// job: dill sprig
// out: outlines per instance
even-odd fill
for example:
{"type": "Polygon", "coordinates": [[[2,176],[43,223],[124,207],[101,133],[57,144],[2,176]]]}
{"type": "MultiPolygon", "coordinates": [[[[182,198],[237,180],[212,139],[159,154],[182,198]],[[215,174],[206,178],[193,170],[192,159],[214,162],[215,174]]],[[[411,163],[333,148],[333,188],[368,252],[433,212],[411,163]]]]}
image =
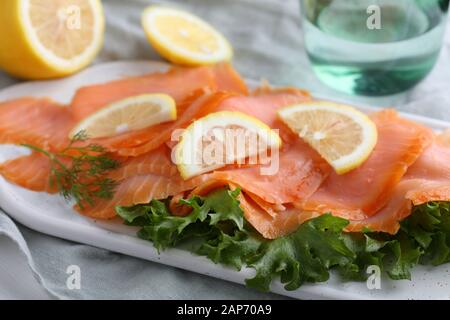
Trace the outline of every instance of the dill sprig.
{"type": "Polygon", "coordinates": [[[87,205],[94,206],[96,199],[107,199],[112,198],[118,183],[112,179],[105,177],[106,173],[119,167],[119,162],[111,158],[107,151],[103,146],[95,144],[79,145],[75,142],[86,141],[88,138],[85,131],[79,131],[70,141],[67,147],[58,152],[51,152],[32,145],[26,144],[22,145],[34,151],[41,153],[48,157],[51,161],[50,186],[55,187],[64,198],[69,201],[73,199],[82,210],[87,205]]]}

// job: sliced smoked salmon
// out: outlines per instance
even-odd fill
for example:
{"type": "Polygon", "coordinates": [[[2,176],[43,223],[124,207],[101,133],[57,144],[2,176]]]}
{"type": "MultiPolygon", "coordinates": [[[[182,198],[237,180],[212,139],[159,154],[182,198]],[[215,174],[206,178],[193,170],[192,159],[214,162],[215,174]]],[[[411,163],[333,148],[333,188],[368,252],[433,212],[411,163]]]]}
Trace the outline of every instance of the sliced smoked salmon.
{"type": "Polygon", "coordinates": [[[387,205],[373,216],[361,220],[351,221],[348,231],[361,231],[364,227],[369,228],[374,231],[380,231],[395,234],[400,227],[399,222],[411,214],[412,206],[418,205],[432,201],[450,201],[450,147],[446,146],[437,141],[427,148],[414,164],[409,168],[406,174],[395,188],[387,205]]]}
{"type": "Polygon", "coordinates": [[[51,167],[49,159],[41,153],[33,153],[28,156],[23,156],[0,164],[0,174],[10,182],[27,189],[39,192],[55,193],[58,190],[50,184],[50,175],[51,167]]]}
{"type": "Polygon", "coordinates": [[[291,88],[272,89],[266,88],[267,89],[257,91],[250,96],[240,96],[232,97],[223,101],[218,107],[213,110],[204,110],[205,114],[214,111],[236,111],[245,113],[257,118],[265,123],[273,129],[278,129],[281,138],[286,142],[298,139],[295,134],[290,131],[282,121],[278,119],[277,112],[279,108],[293,104],[307,101],[312,99],[307,91],[291,88]]]}
{"type": "MultiPolygon", "coordinates": [[[[68,144],[68,133],[78,121],[114,101],[136,94],[158,92],[170,94],[177,102],[178,119],[174,121],[108,138],[91,140],[82,143],[96,143],[106,147],[112,157],[120,162],[121,166],[107,173],[118,184],[112,199],[97,200],[93,206],[75,207],[81,214],[98,219],[109,219],[116,216],[115,207],[147,203],[153,199],[171,199],[170,207],[174,214],[182,216],[189,213],[190,209],[178,203],[180,199],[208,193],[220,187],[241,188],[239,199],[246,220],[266,238],[273,239],[293,232],[304,221],[328,212],[351,221],[346,231],[360,231],[365,228],[390,233],[398,232],[400,221],[410,214],[413,206],[432,201],[450,201],[450,148],[448,144],[448,134],[437,137],[427,128],[402,118],[394,110],[385,110],[371,114],[372,120],[376,123],[379,137],[377,145],[368,160],[360,167],[344,175],[336,175],[322,157],[278,119],[277,110],[281,107],[310,100],[309,93],[295,88],[274,89],[264,86],[250,93],[241,78],[229,64],[192,68],[175,67],[166,72],[124,79],[79,89],[70,107],[63,107],[48,99],[24,98],[0,103],[0,143],[29,144],[53,151],[59,151],[68,144]],[[182,179],[170,156],[180,132],[195,120],[216,111],[238,111],[257,118],[278,131],[283,141],[277,161],[267,164],[236,164],[186,180],[182,179]],[[266,170],[269,165],[276,170],[266,170]]],[[[49,159],[40,152],[28,155],[0,164],[0,174],[9,181],[30,190],[53,193],[58,191],[50,182],[51,168],[49,159]]]]}
{"type": "Polygon", "coordinates": [[[270,214],[262,207],[253,200],[246,192],[239,194],[238,199],[240,201],[240,205],[244,212],[245,219],[266,239],[275,239],[286,235],[296,230],[296,229],[302,222],[300,219],[304,217],[299,214],[299,210],[295,208],[286,208],[285,210],[277,212],[275,216],[270,214]]]}
{"type": "Polygon", "coordinates": [[[263,175],[261,169],[266,165],[256,165],[239,168],[234,168],[215,171],[212,175],[215,179],[228,181],[257,196],[267,202],[273,204],[281,204],[303,200],[310,196],[315,192],[330,173],[331,169],[327,163],[311,148],[305,143],[298,139],[297,143],[291,145],[280,151],[278,165],[272,164],[270,165],[279,167],[270,175],[263,175]]]}
{"type": "MultiPolygon", "coordinates": [[[[450,187],[449,180],[443,181],[435,181],[424,179],[413,179],[403,178],[393,191],[387,205],[380,210],[374,215],[362,219],[354,220],[341,212],[335,215],[349,220],[350,222],[345,231],[352,232],[360,232],[364,230],[370,230],[376,232],[383,232],[394,234],[399,230],[401,221],[406,218],[411,214],[413,205],[418,205],[432,201],[450,201],[450,187]]],[[[254,201],[249,195],[244,193],[239,199],[247,221],[267,239],[274,239],[288,234],[294,231],[304,222],[320,215],[321,213],[303,210],[289,205],[283,210],[278,210],[268,209],[266,204],[263,201],[258,203],[254,201]]]]}
{"type": "Polygon", "coordinates": [[[81,88],[77,91],[70,106],[70,108],[76,120],[80,120],[113,102],[135,95],[150,93],[164,93],[170,95],[179,104],[186,104],[186,101],[190,101],[191,96],[205,93],[209,93],[217,91],[229,91],[241,94],[247,94],[247,87],[243,81],[230,65],[224,65],[220,64],[216,66],[209,66],[193,68],[175,67],[166,72],[160,72],[137,77],[133,77],[81,88]]]}
{"type": "Polygon", "coordinates": [[[378,132],[378,141],[374,150],[367,160],[358,168],[344,175],[339,175],[333,172],[315,194],[301,204],[301,208],[306,211],[329,212],[351,219],[359,219],[368,215],[373,215],[386,204],[392,192],[410,165],[414,163],[421,154],[425,148],[429,146],[433,139],[432,131],[424,126],[402,118],[393,110],[384,110],[370,115],[377,126],[378,132]]]}
{"type": "Polygon", "coordinates": [[[68,133],[75,123],[66,108],[48,99],[23,98],[0,103],[0,143],[4,144],[8,143],[13,144],[31,144],[44,149],[57,149],[67,145],[68,141],[68,133]]]}
{"type": "Polygon", "coordinates": [[[116,216],[115,206],[130,206],[136,204],[148,203],[153,199],[166,199],[167,197],[176,195],[184,191],[191,190],[210,179],[207,175],[201,176],[185,181],[180,176],[170,177],[149,174],[136,176],[123,180],[117,188],[113,198],[108,200],[102,200],[97,202],[95,206],[87,206],[83,209],[76,207],[75,209],[82,214],[92,218],[105,219],[110,219],[116,216]]]}
{"type": "Polygon", "coordinates": [[[221,63],[214,65],[212,71],[214,75],[214,79],[216,84],[216,91],[223,91],[235,93],[244,95],[248,95],[249,91],[247,86],[245,82],[232,66],[231,64],[227,63],[221,63]]]}
{"type": "Polygon", "coordinates": [[[131,157],[122,163],[119,168],[111,172],[108,177],[116,181],[121,181],[134,176],[151,174],[169,177],[178,175],[178,171],[176,165],[171,160],[171,150],[165,145],[163,145],[155,150],[137,157],[131,157]]]}

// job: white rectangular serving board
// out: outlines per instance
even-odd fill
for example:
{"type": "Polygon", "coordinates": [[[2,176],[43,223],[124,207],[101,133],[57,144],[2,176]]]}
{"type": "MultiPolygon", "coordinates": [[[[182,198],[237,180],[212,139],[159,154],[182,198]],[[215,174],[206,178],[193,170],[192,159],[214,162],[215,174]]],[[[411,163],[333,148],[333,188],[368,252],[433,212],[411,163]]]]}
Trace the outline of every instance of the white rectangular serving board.
{"type": "MultiPolygon", "coordinates": [[[[246,268],[239,272],[221,265],[217,265],[205,258],[180,249],[169,249],[159,254],[150,242],[139,239],[135,236],[136,228],[124,226],[119,219],[111,221],[98,221],[80,216],[59,196],[33,192],[11,184],[0,176],[0,206],[13,218],[27,227],[43,233],[160,263],[242,284],[245,279],[254,276],[254,270],[246,268]]],[[[278,280],[274,282],[271,288],[272,292],[300,299],[450,299],[450,264],[437,267],[429,267],[419,266],[413,270],[412,280],[392,281],[383,277],[380,289],[369,290],[365,282],[341,282],[337,276],[332,275],[329,281],[318,284],[307,284],[294,291],[286,291],[278,280]]],[[[81,86],[108,81],[119,78],[166,70],[168,65],[157,62],[117,62],[94,66],[74,76],[59,80],[21,83],[0,92],[0,101],[7,100],[23,96],[50,97],[61,103],[69,103],[76,89],[81,86]]],[[[25,148],[9,145],[0,145],[0,162],[28,153],[25,148]]],[[[420,122],[438,131],[449,128],[449,123],[409,114],[402,114],[407,118],[420,122]]],[[[370,107],[359,107],[365,111],[376,110],[370,107]]]]}

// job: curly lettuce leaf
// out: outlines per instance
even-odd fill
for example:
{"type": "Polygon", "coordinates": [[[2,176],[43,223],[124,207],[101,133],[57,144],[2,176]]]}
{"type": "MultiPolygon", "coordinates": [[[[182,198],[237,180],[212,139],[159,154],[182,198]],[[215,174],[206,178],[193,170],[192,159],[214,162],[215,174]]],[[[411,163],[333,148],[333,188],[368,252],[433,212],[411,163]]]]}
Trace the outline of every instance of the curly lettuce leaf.
{"type": "Polygon", "coordinates": [[[179,203],[191,206],[194,214],[200,211],[204,214],[208,215],[210,225],[216,225],[222,221],[232,221],[239,230],[243,230],[244,221],[243,216],[243,212],[236,197],[240,194],[240,188],[233,191],[226,189],[220,189],[215,191],[214,191],[204,198],[196,196],[186,200],[181,200],[179,203]]]}
{"type": "Polygon", "coordinates": [[[383,260],[387,254],[382,250],[391,242],[380,239],[376,239],[368,235],[369,231],[364,233],[343,233],[345,243],[350,250],[355,253],[355,259],[349,264],[344,267],[338,267],[339,273],[344,280],[349,280],[362,281],[366,279],[367,275],[366,271],[368,266],[375,265],[383,269],[383,260]]]}
{"type": "Polygon", "coordinates": [[[429,203],[414,207],[412,214],[401,223],[401,228],[397,234],[393,236],[389,234],[368,232],[363,234],[347,234],[347,245],[358,255],[354,262],[358,267],[341,270],[341,274],[347,279],[358,280],[364,280],[367,276],[364,272],[369,265],[377,265],[388,274],[390,278],[394,280],[411,279],[411,269],[419,263],[437,265],[450,262],[450,202],[445,202],[429,203]]]}
{"type": "Polygon", "coordinates": [[[259,248],[263,242],[255,233],[244,231],[237,231],[231,235],[221,231],[216,238],[215,236],[202,244],[197,253],[205,256],[215,263],[219,263],[233,267],[238,270],[245,266],[248,258],[252,256],[259,248]]]}
{"type": "Polygon", "coordinates": [[[405,233],[413,242],[413,246],[418,247],[422,252],[419,259],[419,263],[424,264],[438,265],[450,262],[450,202],[434,202],[418,206],[414,209],[413,214],[401,223],[401,231],[399,234],[405,233]]]}
{"type": "Polygon", "coordinates": [[[349,221],[327,214],[308,221],[303,224],[292,234],[265,243],[254,257],[249,262],[249,266],[256,268],[256,277],[246,280],[246,284],[250,287],[265,291],[269,290],[270,283],[275,276],[279,275],[282,283],[285,283],[286,290],[294,290],[301,286],[304,282],[320,282],[328,280],[329,276],[328,270],[337,265],[344,266],[354,261],[355,255],[345,244],[342,234],[343,229],[348,225],[349,221]]]}
{"type": "Polygon", "coordinates": [[[450,262],[450,202],[430,203],[415,207],[411,215],[401,223],[401,230],[395,235],[373,232],[368,229],[360,233],[347,233],[343,231],[349,221],[327,214],[307,221],[291,234],[274,240],[264,239],[244,221],[242,210],[237,199],[240,190],[219,189],[204,197],[195,196],[186,200],[181,203],[192,208],[191,213],[184,217],[172,216],[168,208],[168,200],[162,201],[153,200],[148,204],[137,205],[130,207],[117,207],[117,211],[127,224],[142,227],[137,236],[151,241],[158,250],[175,246],[189,239],[196,239],[198,244],[193,251],[208,258],[215,263],[219,263],[230,266],[238,270],[245,266],[252,267],[257,271],[255,277],[246,281],[249,287],[268,291],[272,280],[279,277],[287,290],[295,290],[306,282],[324,282],[330,277],[330,270],[337,269],[344,280],[365,280],[368,276],[366,272],[368,266],[377,265],[393,279],[411,279],[411,269],[418,263],[435,265],[450,262]]]}
{"type": "Polygon", "coordinates": [[[217,226],[219,222],[230,221],[239,229],[243,229],[243,213],[236,198],[238,190],[233,192],[225,189],[220,189],[203,198],[195,196],[187,200],[183,200],[183,204],[191,207],[192,211],[189,215],[182,217],[174,216],[170,214],[167,204],[161,201],[153,200],[148,204],[137,205],[130,207],[117,207],[116,212],[124,219],[126,224],[136,226],[142,227],[138,234],[140,238],[152,241],[155,247],[160,250],[177,245],[182,239],[197,237],[205,237],[209,234],[217,233],[221,230],[209,226],[217,226]]]}

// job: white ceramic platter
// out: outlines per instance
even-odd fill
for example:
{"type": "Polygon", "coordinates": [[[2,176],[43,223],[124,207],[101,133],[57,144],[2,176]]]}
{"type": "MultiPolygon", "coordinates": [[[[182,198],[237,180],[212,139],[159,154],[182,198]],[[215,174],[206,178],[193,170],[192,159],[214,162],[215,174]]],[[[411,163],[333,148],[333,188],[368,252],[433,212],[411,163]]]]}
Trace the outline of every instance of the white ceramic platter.
{"type": "MultiPolygon", "coordinates": [[[[171,249],[158,254],[150,242],[139,239],[135,236],[136,229],[122,225],[120,221],[97,221],[80,216],[59,196],[29,191],[9,183],[0,176],[0,206],[14,219],[32,229],[50,235],[90,245],[203,274],[243,284],[245,279],[253,276],[253,269],[245,269],[239,272],[213,263],[207,259],[180,249],[171,249]]],[[[381,299],[450,299],[450,264],[437,267],[418,267],[413,271],[412,281],[393,281],[383,278],[380,289],[369,290],[365,282],[341,282],[338,277],[332,276],[330,280],[324,283],[312,285],[305,285],[295,291],[285,291],[281,283],[275,281],[271,288],[273,292],[300,299],[381,299]]],[[[69,103],[76,89],[85,85],[167,69],[167,64],[155,62],[116,62],[94,66],[72,77],[55,81],[29,82],[16,85],[0,92],[0,101],[25,96],[50,97],[62,103],[69,103]]],[[[24,148],[8,145],[0,145],[0,162],[16,157],[27,152],[24,148]]],[[[449,128],[450,124],[440,121],[413,115],[404,114],[405,117],[413,119],[437,130],[449,128]]],[[[365,112],[374,108],[361,107],[365,112]]]]}

